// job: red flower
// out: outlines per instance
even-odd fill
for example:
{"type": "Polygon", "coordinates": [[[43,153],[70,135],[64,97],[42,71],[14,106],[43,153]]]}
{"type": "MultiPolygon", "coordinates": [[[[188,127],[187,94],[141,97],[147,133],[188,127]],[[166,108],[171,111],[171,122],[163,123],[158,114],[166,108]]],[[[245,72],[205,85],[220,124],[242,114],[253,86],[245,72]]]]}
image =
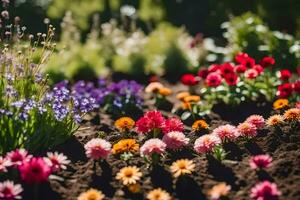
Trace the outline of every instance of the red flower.
{"type": "Polygon", "coordinates": [[[154,75],[149,78],[149,82],[157,82],[159,80],[158,76],[154,75]]]}
{"type": "Polygon", "coordinates": [[[142,134],[148,133],[155,129],[161,129],[164,127],[165,121],[164,117],[162,116],[161,112],[157,111],[149,111],[145,113],[143,117],[142,117],[136,122],[137,130],[140,133],[144,133],[142,134]]]}
{"type": "Polygon", "coordinates": [[[221,65],[220,68],[221,73],[224,78],[226,75],[234,73],[234,69],[232,65],[229,63],[225,63],[221,65]]]}
{"type": "Polygon", "coordinates": [[[38,183],[42,182],[47,181],[49,176],[51,172],[51,169],[43,159],[38,157],[39,158],[32,158],[29,162],[25,162],[20,166],[19,167],[21,178],[24,182],[32,184],[33,183],[38,183]]]}
{"type": "Polygon", "coordinates": [[[238,82],[238,76],[236,74],[232,73],[227,75],[226,74],[225,79],[226,83],[231,86],[235,86],[238,82]]]}
{"type": "Polygon", "coordinates": [[[238,73],[244,73],[247,69],[247,67],[243,65],[239,65],[235,66],[235,72],[238,73]]]}
{"type": "Polygon", "coordinates": [[[183,132],[184,128],[184,126],[181,120],[175,117],[171,117],[173,118],[166,119],[164,125],[163,129],[162,130],[164,134],[166,134],[173,131],[183,132]]]}
{"type": "Polygon", "coordinates": [[[198,74],[198,76],[204,79],[206,78],[209,73],[208,69],[204,68],[203,69],[199,69],[198,74]]]}
{"type": "Polygon", "coordinates": [[[181,78],[181,80],[182,84],[190,86],[196,85],[198,82],[198,81],[194,75],[192,74],[184,74],[181,78]]]}
{"type": "Polygon", "coordinates": [[[216,72],[220,69],[220,65],[216,64],[211,64],[213,65],[210,65],[208,69],[209,73],[216,72]]]}
{"type": "Polygon", "coordinates": [[[206,81],[207,85],[211,87],[216,87],[220,85],[222,80],[222,79],[221,75],[216,72],[212,72],[214,73],[211,73],[207,76],[206,81]]]}
{"type": "Polygon", "coordinates": [[[298,81],[296,81],[293,85],[293,87],[294,91],[300,93],[300,80],[298,81]]]}
{"type": "Polygon", "coordinates": [[[259,73],[257,74],[261,74],[264,70],[264,68],[260,65],[255,65],[251,68],[254,69],[259,73]]]}
{"type": "Polygon", "coordinates": [[[293,92],[293,88],[292,84],[288,83],[283,83],[285,84],[282,84],[278,86],[277,95],[280,97],[285,98],[289,96],[293,92]]]}
{"type": "Polygon", "coordinates": [[[300,76],[300,67],[297,67],[297,72],[300,76]]]}
{"type": "Polygon", "coordinates": [[[279,76],[280,79],[285,81],[289,79],[292,75],[293,74],[289,71],[291,70],[286,69],[282,69],[281,71],[280,69],[279,76]]]}
{"type": "Polygon", "coordinates": [[[242,61],[248,57],[250,56],[246,53],[241,53],[243,52],[239,53],[235,56],[235,61],[238,63],[242,63],[242,61]]]}
{"type": "Polygon", "coordinates": [[[275,59],[272,57],[267,56],[261,59],[263,60],[260,61],[260,65],[264,68],[271,66],[275,64],[275,59]]]}

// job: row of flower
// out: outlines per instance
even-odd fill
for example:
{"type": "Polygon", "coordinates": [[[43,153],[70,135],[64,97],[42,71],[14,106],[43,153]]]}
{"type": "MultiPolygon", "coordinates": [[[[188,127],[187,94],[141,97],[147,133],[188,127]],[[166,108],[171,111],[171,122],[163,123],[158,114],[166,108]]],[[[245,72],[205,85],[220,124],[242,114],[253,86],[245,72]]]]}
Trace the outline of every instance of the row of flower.
{"type": "MultiPolygon", "coordinates": [[[[112,154],[125,161],[130,160],[139,150],[141,155],[149,165],[155,165],[159,164],[160,158],[166,156],[167,150],[170,153],[176,153],[184,148],[188,146],[190,139],[183,133],[184,129],[183,123],[177,118],[171,118],[165,119],[159,111],[149,111],[136,122],[129,117],[123,117],[115,121],[115,126],[119,133],[122,139],[117,142],[112,146],[109,142],[103,139],[97,138],[91,140],[85,144],[86,153],[87,157],[97,161],[106,159],[112,154]],[[138,135],[143,135],[142,139],[144,143],[140,148],[138,141],[133,138],[138,135]]],[[[230,142],[237,142],[238,139],[254,139],[260,129],[265,126],[274,128],[279,127],[284,123],[289,125],[299,123],[300,119],[300,109],[296,108],[291,108],[285,111],[283,115],[277,114],[270,116],[266,121],[263,117],[256,115],[252,115],[236,127],[230,124],[222,125],[214,129],[208,135],[200,131],[209,129],[209,125],[203,120],[197,120],[192,126],[192,131],[201,136],[194,141],[194,151],[198,154],[212,154],[220,162],[225,159],[226,153],[221,145],[230,142]]],[[[18,149],[7,153],[5,157],[0,157],[0,172],[1,177],[11,178],[15,170],[24,183],[31,184],[38,184],[46,181],[53,176],[53,174],[61,170],[65,170],[70,162],[63,154],[49,152],[45,158],[31,156],[25,149],[18,149]]],[[[116,178],[133,193],[140,192],[140,180],[143,175],[138,166],[126,166],[116,174],[116,178]]],[[[275,198],[281,194],[275,184],[268,181],[264,181],[254,186],[251,190],[251,198],[256,199],[264,199],[271,196],[275,198]]],[[[196,164],[193,160],[185,159],[179,159],[172,163],[170,167],[170,171],[175,178],[194,173],[196,164]]],[[[0,197],[3,199],[21,199],[20,195],[23,190],[20,184],[14,184],[14,182],[8,180],[0,183],[0,197]]],[[[272,159],[269,155],[259,155],[251,157],[249,163],[251,168],[257,170],[267,168],[271,165],[272,159]]],[[[210,199],[218,199],[222,196],[226,196],[230,190],[230,186],[224,183],[220,183],[212,188],[209,192],[210,199]]],[[[171,194],[159,188],[148,193],[147,198],[151,200],[158,196],[162,198],[171,199],[171,194]]],[[[79,200],[87,199],[91,196],[96,195],[100,200],[105,196],[102,192],[94,189],[90,189],[79,196],[79,200]]]]}

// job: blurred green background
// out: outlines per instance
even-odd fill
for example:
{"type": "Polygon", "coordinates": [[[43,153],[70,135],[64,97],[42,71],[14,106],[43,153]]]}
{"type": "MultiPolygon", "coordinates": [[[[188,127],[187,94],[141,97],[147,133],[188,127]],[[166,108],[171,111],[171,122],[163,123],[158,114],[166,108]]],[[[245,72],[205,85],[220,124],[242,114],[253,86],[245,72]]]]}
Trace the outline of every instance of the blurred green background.
{"type": "Polygon", "coordinates": [[[71,79],[90,79],[107,74],[111,71],[123,73],[135,77],[154,74],[165,75],[175,80],[183,73],[190,71],[196,71],[200,67],[216,62],[230,61],[237,52],[242,51],[248,53],[257,60],[266,55],[271,55],[275,57],[277,62],[276,67],[294,69],[300,65],[300,5],[299,0],[211,0],[16,0],[11,5],[11,13],[20,16],[29,33],[44,32],[46,28],[42,21],[47,17],[57,29],[58,50],[49,64],[46,71],[54,82],[66,78],[71,79]]]}

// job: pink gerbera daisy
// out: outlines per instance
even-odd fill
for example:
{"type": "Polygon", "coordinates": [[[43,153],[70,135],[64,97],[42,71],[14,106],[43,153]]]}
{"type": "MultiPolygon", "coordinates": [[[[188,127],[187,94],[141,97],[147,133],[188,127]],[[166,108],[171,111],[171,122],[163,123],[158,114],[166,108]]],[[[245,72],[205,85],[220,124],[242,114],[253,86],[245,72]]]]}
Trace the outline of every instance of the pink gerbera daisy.
{"type": "Polygon", "coordinates": [[[244,123],[239,124],[237,128],[238,128],[238,130],[241,134],[241,136],[248,137],[255,137],[257,134],[257,130],[256,126],[253,125],[253,124],[246,122],[242,122],[244,123]]]}
{"type": "Polygon", "coordinates": [[[255,200],[274,200],[278,199],[278,198],[281,194],[281,193],[278,189],[276,184],[268,181],[264,181],[255,185],[251,190],[251,192],[250,197],[255,200]]]}
{"type": "Polygon", "coordinates": [[[195,141],[194,146],[194,150],[198,153],[206,153],[211,151],[216,145],[221,144],[221,139],[217,136],[213,134],[207,134],[200,137],[195,141]]]}
{"type": "Polygon", "coordinates": [[[172,149],[179,149],[188,144],[189,142],[189,138],[188,138],[181,132],[177,131],[173,131],[164,135],[162,140],[167,146],[167,148],[172,149]]]}
{"type": "Polygon", "coordinates": [[[253,115],[249,116],[246,120],[246,122],[247,122],[254,125],[257,129],[265,127],[264,126],[265,122],[264,118],[260,115],[253,115]]]}
{"type": "Polygon", "coordinates": [[[31,161],[25,162],[19,166],[19,170],[21,178],[24,182],[32,184],[33,183],[38,183],[42,182],[47,181],[50,174],[51,174],[51,170],[50,168],[42,158],[36,157],[35,159],[35,157],[30,160],[31,161]]]}
{"type": "Polygon", "coordinates": [[[167,145],[161,140],[157,138],[153,138],[155,139],[150,139],[145,142],[141,147],[140,149],[141,155],[152,155],[154,153],[159,154],[163,154],[165,152],[166,148],[167,145]]]}
{"type": "Polygon", "coordinates": [[[219,137],[222,141],[227,140],[233,141],[234,140],[240,136],[240,134],[236,127],[232,125],[226,124],[228,125],[224,125],[217,127],[219,128],[214,129],[212,133],[213,134],[219,137]]]}
{"type": "Polygon", "coordinates": [[[45,162],[51,167],[52,172],[54,172],[58,171],[62,169],[65,170],[67,165],[71,162],[70,161],[64,154],[56,152],[52,153],[53,152],[48,152],[47,155],[48,156],[44,158],[45,162]]]}
{"type": "Polygon", "coordinates": [[[86,151],[86,154],[88,158],[96,159],[106,159],[110,153],[111,151],[111,144],[105,140],[98,138],[96,138],[91,140],[87,143],[86,143],[84,147],[86,151]]]}
{"type": "Polygon", "coordinates": [[[6,199],[10,200],[17,199],[21,199],[21,198],[20,194],[23,190],[20,184],[14,184],[14,182],[7,180],[8,181],[0,182],[0,199],[6,199]]]}
{"type": "Polygon", "coordinates": [[[267,168],[271,166],[272,161],[272,157],[268,155],[257,155],[252,157],[251,156],[249,163],[251,168],[254,169],[258,169],[267,168]]]}
{"type": "Polygon", "coordinates": [[[22,164],[24,162],[28,162],[32,157],[32,155],[28,154],[28,152],[24,149],[17,149],[13,151],[12,151],[8,153],[7,152],[6,158],[11,162],[13,166],[18,166],[22,164]]]}

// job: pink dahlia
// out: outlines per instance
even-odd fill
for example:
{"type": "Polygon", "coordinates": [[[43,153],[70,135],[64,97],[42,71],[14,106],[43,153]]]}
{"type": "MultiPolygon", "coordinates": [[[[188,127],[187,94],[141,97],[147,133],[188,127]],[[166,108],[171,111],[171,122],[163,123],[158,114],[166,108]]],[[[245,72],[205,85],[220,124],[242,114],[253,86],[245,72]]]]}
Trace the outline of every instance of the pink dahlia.
{"type": "Polygon", "coordinates": [[[232,125],[226,124],[228,125],[223,125],[218,127],[213,130],[212,134],[213,134],[219,137],[222,141],[227,140],[232,141],[239,137],[240,135],[240,134],[236,127],[232,125]]]}
{"type": "Polygon", "coordinates": [[[33,157],[29,162],[25,162],[21,165],[19,166],[19,170],[21,178],[24,182],[31,184],[36,183],[40,183],[48,180],[48,178],[51,173],[51,169],[46,163],[43,158],[37,157],[33,157]]]}
{"type": "Polygon", "coordinates": [[[244,73],[247,69],[248,68],[244,65],[239,65],[235,66],[235,72],[238,73],[244,73]]]}
{"type": "Polygon", "coordinates": [[[194,146],[194,150],[198,153],[206,153],[212,150],[216,145],[221,144],[221,139],[217,136],[213,134],[207,134],[200,137],[195,141],[194,146]]]}
{"type": "Polygon", "coordinates": [[[11,164],[10,160],[6,159],[8,158],[2,158],[4,157],[0,156],[0,173],[8,171],[7,170],[7,168],[11,166],[11,164]]]}
{"type": "Polygon", "coordinates": [[[257,70],[253,69],[249,69],[244,73],[246,74],[244,74],[247,79],[255,79],[259,74],[257,70]]]}
{"type": "Polygon", "coordinates": [[[255,137],[257,134],[257,130],[256,126],[252,124],[247,122],[242,122],[244,123],[240,123],[237,128],[238,128],[239,133],[240,131],[241,136],[248,137],[255,137]]]}
{"type": "Polygon", "coordinates": [[[140,133],[144,133],[142,134],[148,133],[154,130],[155,129],[161,129],[164,127],[165,121],[164,117],[162,116],[161,112],[157,111],[149,111],[145,113],[144,116],[139,119],[136,123],[137,131],[140,133]]]}
{"type": "Polygon", "coordinates": [[[105,140],[98,138],[94,138],[85,144],[84,149],[85,147],[86,152],[85,152],[88,158],[91,158],[96,160],[101,159],[106,159],[109,155],[111,151],[111,144],[105,140]]]}
{"type": "Polygon", "coordinates": [[[276,184],[268,181],[264,181],[255,185],[251,190],[251,192],[250,197],[255,200],[274,200],[278,199],[278,198],[281,194],[281,193],[278,189],[276,184]]]}
{"type": "Polygon", "coordinates": [[[14,200],[15,199],[21,199],[21,198],[20,194],[23,190],[20,184],[14,184],[14,182],[7,180],[8,181],[0,182],[0,199],[14,200]]]}
{"type": "Polygon", "coordinates": [[[28,162],[32,157],[32,155],[28,154],[28,152],[24,149],[17,149],[13,151],[12,151],[8,153],[7,152],[6,158],[11,162],[13,166],[19,166],[24,162],[28,162]]]}
{"type": "Polygon", "coordinates": [[[172,131],[177,131],[182,132],[184,130],[184,126],[181,120],[175,117],[171,117],[173,118],[166,119],[164,125],[162,129],[163,133],[165,134],[172,131]]]}
{"type": "Polygon", "coordinates": [[[53,152],[48,152],[47,155],[48,156],[44,158],[45,162],[49,165],[52,171],[52,172],[56,172],[62,169],[63,170],[64,170],[68,167],[66,167],[70,162],[70,161],[64,154],[56,152],[52,153],[53,152]]]}
{"type": "Polygon", "coordinates": [[[272,158],[271,156],[267,155],[257,155],[252,157],[251,157],[249,162],[250,166],[252,169],[256,169],[267,168],[271,166],[272,158]]]}
{"type": "Polygon", "coordinates": [[[141,155],[152,155],[153,153],[162,154],[165,152],[166,148],[167,145],[161,140],[157,138],[153,138],[148,140],[142,145],[140,149],[141,155]]]}
{"type": "Polygon", "coordinates": [[[255,126],[257,129],[265,127],[264,126],[265,122],[264,118],[260,115],[253,115],[249,116],[246,120],[246,122],[247,122],[255,126]]]}
{"type": "Polygon", "coordinates": [[[164,135],[162,140],[167,146],[167,148],[172,149],[179,149],[188,144],[189,142],[189,138],[188,138],[181,132],[177,131],[173,131],[164,135]]]}
{"type": "Polygon", "coordinates": [[[222,78],[220,74],[216,72],[212,72],[214,73],[210,73],[206,78],[206,84],[211,87],[216,87],[220,85],[222,81],[222,78]]]}

